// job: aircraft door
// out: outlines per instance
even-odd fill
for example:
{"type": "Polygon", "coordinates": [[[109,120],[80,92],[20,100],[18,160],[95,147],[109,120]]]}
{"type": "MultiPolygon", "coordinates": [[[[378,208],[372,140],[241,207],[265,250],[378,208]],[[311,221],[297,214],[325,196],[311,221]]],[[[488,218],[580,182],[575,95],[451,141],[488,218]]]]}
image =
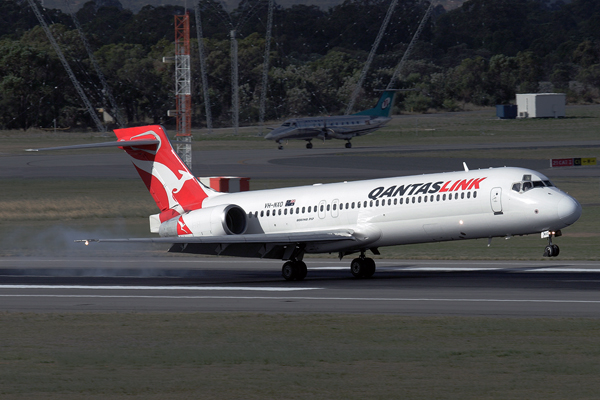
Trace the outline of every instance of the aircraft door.
{"type": "Polygon", "coordinates": [[[332,201],[332,207],[331,214],[333,218],[337,218],[339,214],[339,208],[340,204],[339,203],[339,199],[336,199],[332,201]]]}
{"type": "Polygon", "coordinates": [[[502,204],[501,200],[502,194],[502,190],[500,187],[496,187],[491,190],[490,199],[492,211],[493,211],[495,215],[498,215],[503,213],[502,208],[502,204]]]}
{"type": "Polygon", "coordinates": [[[324,219],[326,215],[326,202],[325,200],[321,200],[318,207],[318,216],[320,219],[324,219]]]}

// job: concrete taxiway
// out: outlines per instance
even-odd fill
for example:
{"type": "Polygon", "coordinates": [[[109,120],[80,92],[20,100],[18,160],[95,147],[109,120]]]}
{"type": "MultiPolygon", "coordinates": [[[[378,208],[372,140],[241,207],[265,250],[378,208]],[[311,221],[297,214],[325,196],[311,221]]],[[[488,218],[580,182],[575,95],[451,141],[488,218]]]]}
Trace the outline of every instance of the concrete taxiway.
{"type": "Polygon", "coordinates": [[[567,262],[556,260],[537,262],[515,261],[446,261],[378,260],[378,271],[372,279],[354,279],[349,272],[349,260],[321,259],[308,258],[309,274],[303,282],[286,282],[280,275],[281,262],[276,260],[248,260],[244,259],[175,257],[143,258],[38,258],[6,257],[0,259],[0,311],[70,312],[239,312],[380,313],[406,315],[455,315],[521,317],[600,317],[600,262],[567,262]]]}

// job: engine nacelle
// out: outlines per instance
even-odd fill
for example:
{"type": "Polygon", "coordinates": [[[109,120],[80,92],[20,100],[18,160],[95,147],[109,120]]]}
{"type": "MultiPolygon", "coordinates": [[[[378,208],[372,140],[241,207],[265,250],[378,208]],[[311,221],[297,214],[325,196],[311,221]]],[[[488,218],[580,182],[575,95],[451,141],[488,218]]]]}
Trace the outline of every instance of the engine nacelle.
{"type": "Polygon", "coordinates": [[[248,219],[247,215],[243,209],[236,205],[231,204],[227,205],[222,205],[194,210],[164,222],[160,225],[159,232],[161,237],[183,236],[187,235],[194,236],[236,235],[245,233],[248,223],[248,219]]]}

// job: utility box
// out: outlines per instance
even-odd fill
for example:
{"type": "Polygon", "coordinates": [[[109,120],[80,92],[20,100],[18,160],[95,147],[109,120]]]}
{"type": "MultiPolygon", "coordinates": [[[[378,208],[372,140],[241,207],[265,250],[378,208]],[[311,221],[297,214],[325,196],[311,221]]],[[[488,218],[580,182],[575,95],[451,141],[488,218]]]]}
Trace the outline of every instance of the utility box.
{"type": "Polygon", "coordinates": [[[518,111],[518,118],[554,118],[565,117],[566,99],[566,94],[560,93],[538,93],[534,94],[516,94],[516,100],[518,111]]]}
{"type": "Polygon", "coordinates": [[[518,109],[517,105],[496,105],[496,109],[497,117],[501,119],[514,119],[517,117],[518,109]]]}

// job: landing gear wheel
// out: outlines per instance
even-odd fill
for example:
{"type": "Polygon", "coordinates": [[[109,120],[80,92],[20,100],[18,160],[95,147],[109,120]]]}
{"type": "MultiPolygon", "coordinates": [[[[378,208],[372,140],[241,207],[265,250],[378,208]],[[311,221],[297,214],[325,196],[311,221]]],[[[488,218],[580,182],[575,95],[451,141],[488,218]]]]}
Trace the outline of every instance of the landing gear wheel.
{"type": "Polygon", "coordinates": [[[282,268],[282,276],[288,281],[298,280],[299,281],[304,280],[307,274],[307,268],[305,263],[301,261],[287,261],[282,268]]]}
{"type": "Polygon", "coordinates": [[[547,245],[545,248],[543,256],[546,257],[554,257],[555,255],[554,245],[547,245]]]}
{"type": "Polygon", "coordinates": [[[352,148],[352,146],[351,142],[348,142],[345,144],[345,148],[352,148]]]}
{"type": "Polygon", "coordinates": [[[376,265],[374,260],[370,258],[366,258],[362,261],[365,265],[365,271],[363,277],[365,278],[369,278],[373,276],[376,270],[376,265]]]}
{"type": "Polygon", "coordinates": [[[306,145],[307,150],[308,149],[312,149],[313,148],[313,144],[310,142],[309,141],[306,145]]]}
{"type": "Polygon", "coordinates": [[[554,244],[553,246],[552,244],[553,250],[553,257],[557,257],[559,255],[560,251],[559,247],[558,246],[554,244]]]}
{"type": "Polygon", "coordinates": [[[283,145],[279,145],[278,148],[279,150],[283,150],[283,145]]]}
{"type": "Polygon", "coordinates": [[[307,267],[305,263],[301,261],[298,261],[296,262],[297,266],[297,271],[296,280],[300,281],[305,279],[304,278],[306,277],[307,273],[307,267]]]}
{"type": "Polygon", "coordinates": [[[288,261],[283,265],[282,270],[282,275],[286,281],[292,281],[296,279],[298,275],[298,269],[294,262],[290,261],[288,261]]]}
{"type": "Polygon", "coordinates": [[[350,269],[354,277],[359,278],[368,278],[372,276],[375,272],[376,267],[373,259],[367,258],[355,258],[351,263],[350,269]]]}

